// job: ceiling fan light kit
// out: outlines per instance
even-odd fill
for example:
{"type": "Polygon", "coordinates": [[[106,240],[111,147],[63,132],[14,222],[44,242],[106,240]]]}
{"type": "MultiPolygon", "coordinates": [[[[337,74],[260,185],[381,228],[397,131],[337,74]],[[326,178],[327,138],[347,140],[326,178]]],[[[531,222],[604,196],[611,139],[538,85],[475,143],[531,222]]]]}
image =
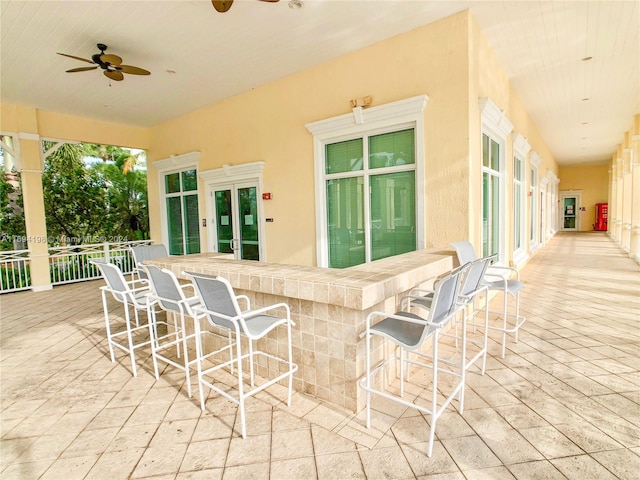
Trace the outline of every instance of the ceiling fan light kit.
{"type": "Polygon", "coordinates": [[[67,70],[66,73],[74,73],[83,71],[94,70],[100,68],[103,70],[103,74],[111,80],[120,81],[124,79],[124,73],[138,75],[150,75],[150,72],[139,67],[122,64],[122,58],[116,55],[103,53],[108,49],[106,45],[99,43],[96,45],[100,52],[92,55],[91,60],[63,53],[57,54],[95,65],[90,67],[78,67],[67,70]]]}

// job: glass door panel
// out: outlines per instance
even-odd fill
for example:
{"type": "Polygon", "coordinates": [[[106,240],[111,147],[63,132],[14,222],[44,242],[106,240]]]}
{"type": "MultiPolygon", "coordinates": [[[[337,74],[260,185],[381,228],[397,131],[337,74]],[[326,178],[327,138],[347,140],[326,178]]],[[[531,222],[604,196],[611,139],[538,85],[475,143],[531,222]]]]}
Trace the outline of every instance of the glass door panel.
{"type": "Polygon", "coordinates": [[[217,251],[221,253],[233,253],[236,259],[253,260],[260,260],[260,244],[259,231],[260,221],[259,217],[256,186],[243,184],[244,185],[230,185],[222,187],[214,192],[214,207],[216,227],[217,251]]]}
{"type": "Polygon", "coordinates": [[[214,193],[215,199],[215,210],[217,238],[217,251],[221,253],[233,253],[232,247],[233,233],[233,218],[231,190],[219,190],[214,193]]]}
{"type": "Polygon", "coordinates": [[[186,254],[191,254],[200,253],[199,217],[198,206],[198,199],[197,195],[187,195],[183,197],[184,205],[184,217],[186,254]]]}
{"type": "Polygon", "coordinates": [[[166,199],[167,201],[167,215],[169,239],[169,251],[170,255],[184,255],[184,250],[183,241],[181,198],[179,197],[170,197],[166,199]]]}
{"type": "Polygon", "coordinates": [[[246,188],[238,188],[237,191],[239,211],[240,226],[239,233],[241,259],[252,260],[259,260],[259,239],[257,197],[257,191],[256,187],[248,187],[246,188]]]}

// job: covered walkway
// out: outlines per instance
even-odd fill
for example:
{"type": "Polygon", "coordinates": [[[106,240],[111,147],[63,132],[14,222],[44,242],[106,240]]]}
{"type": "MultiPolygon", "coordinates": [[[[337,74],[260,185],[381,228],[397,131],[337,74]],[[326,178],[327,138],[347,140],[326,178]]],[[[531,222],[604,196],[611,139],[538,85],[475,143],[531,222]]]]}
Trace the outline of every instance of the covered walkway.
{"type": "Polygon", "coordinates": [[[560,233],[541,249],[523,270],[522,310],[527,319],[517,345],[510,338],[505,360],[499,358],[499,344],[492,340],[487,375],[469,374],[464,416],[449,408],[438,425],[432,459],[426,457],[427,421],[418,413],[378,403],[371,430],[364,429],[364,417],[297,393],[288,409],[280,400],[284,395],[263,393],[251,401],[247,439],[243,441],[236,431],[236,406],[211,396],[203,414],[196,398],[188,399],[180,373],[169,370],[156,382],[150,360],[143,365],[137,378],[131,376],[128,358],[111,364],[106,346],[98,281],[62,286],[41,293],[23,292],[0,296],[1,360],[1,422],[0,477],[8,479],[250,479],[347,479],[362,478],[495,479],[637,479],[640,461],[640,269],[605,233],[560,233]]]}

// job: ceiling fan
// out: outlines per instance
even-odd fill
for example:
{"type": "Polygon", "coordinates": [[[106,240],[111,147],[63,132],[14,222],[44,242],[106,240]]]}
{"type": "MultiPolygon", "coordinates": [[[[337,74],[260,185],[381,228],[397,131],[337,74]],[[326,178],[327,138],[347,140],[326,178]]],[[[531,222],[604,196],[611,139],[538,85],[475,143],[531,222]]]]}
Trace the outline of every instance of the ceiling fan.
{"type": "Polygon", "coordinates": [[[88,67],[79,67],[70,69],[65,72],[71,73],[94,70],[99,67],[104,70],[103,74],[110,79],[116,81],[122,81],[124,77],[123,73],[138,75],[150,75],[150,72],[141,68],[129,65],[122,65],[122,58],[116,55],[104,53],[107,48],[104,44],[98,43],[97,46],[100,52],[92,55],[91,60],[63,53],[57,53],[60,55],[89,63],[95,65],[88,67]]]}
{"type": "MultiPolygon", "coordinates": [[[[233,4],[233,0],[212,0],[212,3],[217,12],[223,13],[229,10],[233,4]]],[[[261,0],[259,1],[274,3],[278,2],[280,0],[261,0]]]]}

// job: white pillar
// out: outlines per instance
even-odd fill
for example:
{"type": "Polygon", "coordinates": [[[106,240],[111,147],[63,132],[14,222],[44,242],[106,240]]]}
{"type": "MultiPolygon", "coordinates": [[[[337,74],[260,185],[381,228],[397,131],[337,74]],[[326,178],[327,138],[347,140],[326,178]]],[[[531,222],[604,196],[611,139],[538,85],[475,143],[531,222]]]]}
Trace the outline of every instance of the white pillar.
{"type": "Polygon", "coordinates": [[[640,265],[640,113],[635,116],[635,125],[630,140],[630,155],[631,185],[631,214],[630,237],[630,244],[629,255],[640,265]]]}
{"type": "Polygon", "coordinates": [[[616,180],[617,182],[615,210],[616,210],[615,217],[615,239],[617,244],[622,245],[623,206],[624,196],[623,166],[623,160],[620,154],[621,147],[618,147],[619,154],[616,159],[616,180]]]}

